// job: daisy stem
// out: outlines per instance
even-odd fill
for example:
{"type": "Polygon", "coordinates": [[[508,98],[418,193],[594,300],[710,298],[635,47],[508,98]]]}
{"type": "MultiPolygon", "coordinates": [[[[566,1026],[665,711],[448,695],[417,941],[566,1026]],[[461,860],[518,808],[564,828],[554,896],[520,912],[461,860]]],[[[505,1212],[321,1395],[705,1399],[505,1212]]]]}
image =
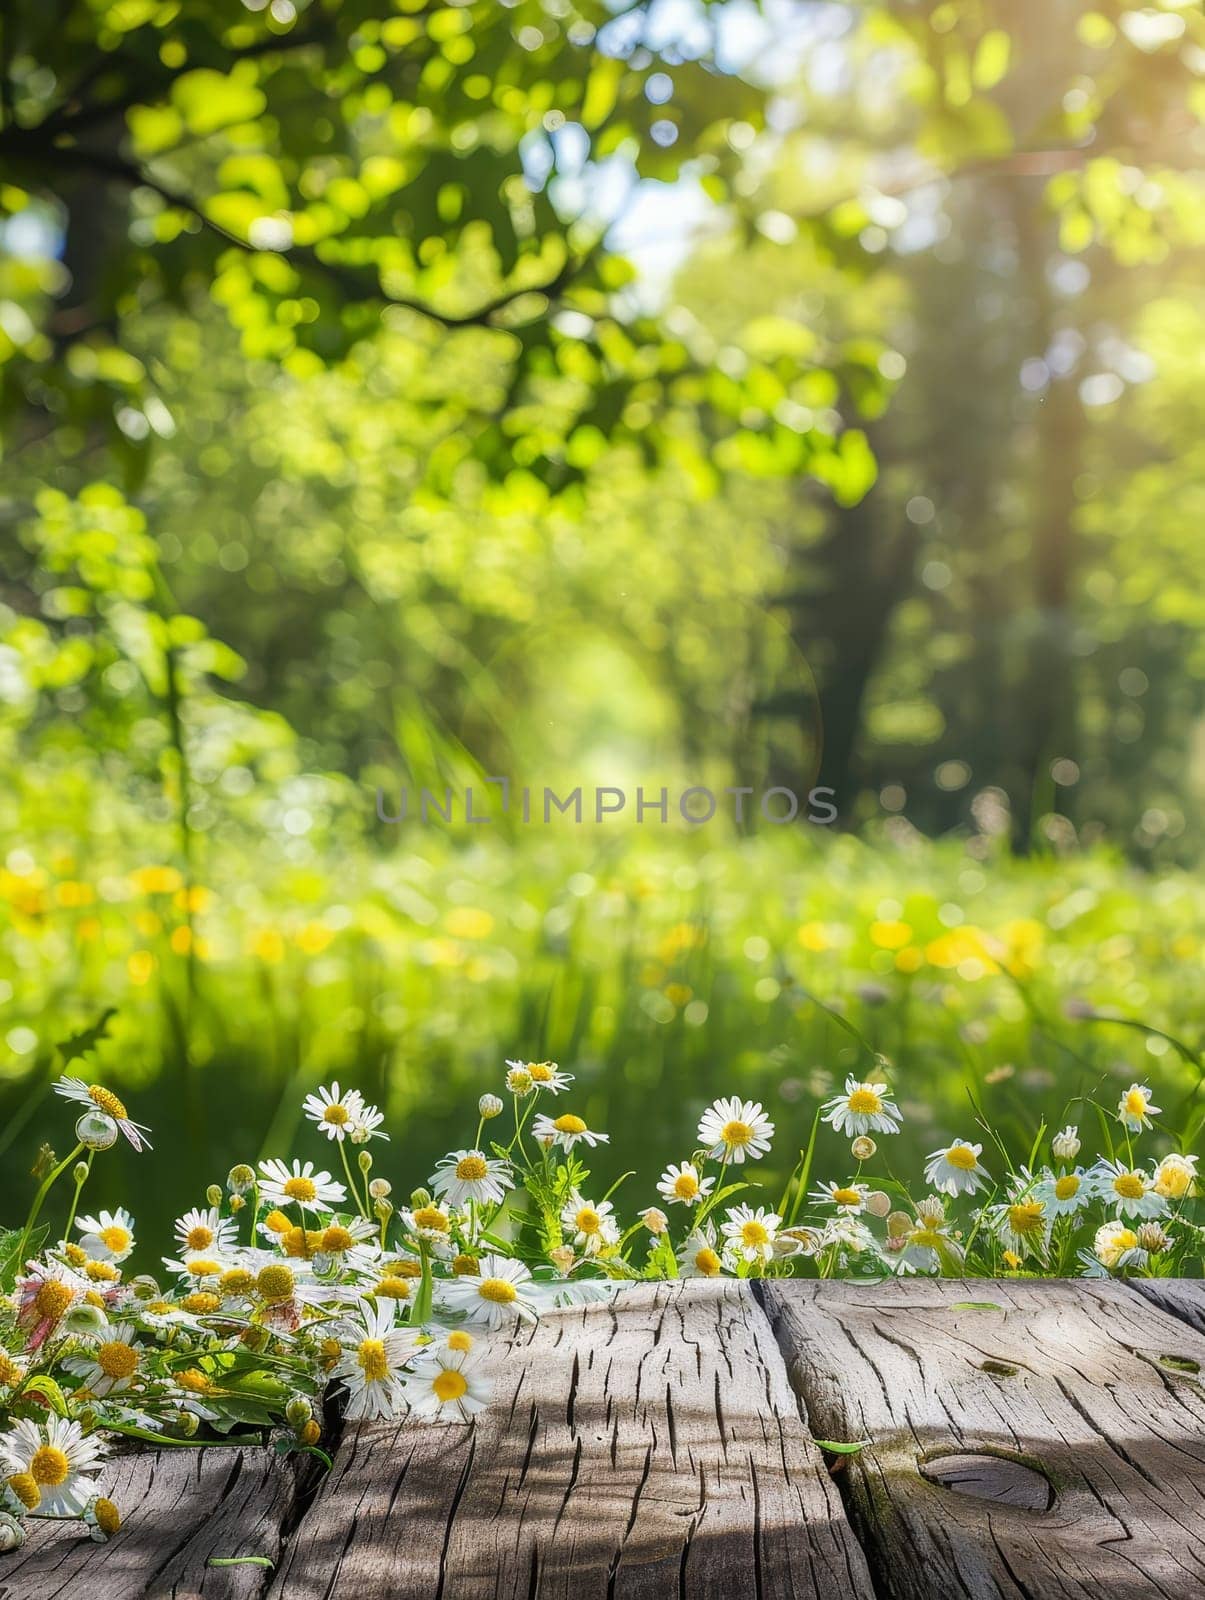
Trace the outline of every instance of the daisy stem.
{"type": "Polygon", "coordinates": [[[76,1159],[84,1149],[84,1144],[78,1143],[68,1156],[51,1171],[43,1181],[35,1196],[21,1236],[19,1247],[15,1258],[17,1270],[21,1269],[29,1239],[49,1190],[58,1178],[76,1159]]]}
{"type": "Polygon", "coordinates": [[[419,1239],[419,1248],[421,1271],[421,1278],[419,1291],[414,1304],[411,1316],[411,1326],[417,1326],[428,1320],[431,1311],[433,1287],[429,1252],[425,1241],[419,1239]]]}
{"type": "Polygon", "coordinates": [[[370,1220],[369,1214],[365,1209],[357,1190],[357,1186],[351,1170],[346,1151],[344,1139],[338,1139],[338,1143],[341,1157],[348,1183],[350,1193],[356,1205],[357,1209],[366,1220],[370,1220]]]}
{"type": "Polygon", "coordinates": [[[95,1152],[89,1149],[86,1159],[87,1170],[76,1180],[74,1193],[64,1229],[64,1238],[68,1238],[72,1226],[74,1222],[82,1188],[90,1173],[92,1163],[95,1152]]]}

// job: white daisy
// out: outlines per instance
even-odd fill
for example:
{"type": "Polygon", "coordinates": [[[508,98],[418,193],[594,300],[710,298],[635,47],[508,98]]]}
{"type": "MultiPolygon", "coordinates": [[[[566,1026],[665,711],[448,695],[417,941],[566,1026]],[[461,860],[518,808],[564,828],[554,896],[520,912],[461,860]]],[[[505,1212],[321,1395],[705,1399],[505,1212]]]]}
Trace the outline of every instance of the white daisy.
{"type": "Polygon", "coordinates": [[[439,1206],[432,1204],[412,1209],[402,1209],[399,1219],[402,1226],[408,1233],[432,1246],[440,1253],[450,1253],[452,1244],[452,1214],[439,1206]]]}
{"type": "Polygon", "coordinates": [[[221,1255],[211,1252],[188,1253],[180,1258],[161,1258],[167,1268],[193,1289],[211,1290],[216,1287],[216,1281],[235,1264],[231,1254],[221,1255]]]}
{"type": "Polygon", "coordinates": [[[28,1277],[18,1278],[15,1288],[18,1325],[25,1334],[29,1351],[36,1350],[84,1298],[91,1288],[90,1282],[56,1261],[47,1263],[35,1260],[27,1263],[28,1277]]]}
{"type": "Polygon", "coordinates": [[[467,1421],[485,1408],[489,1401],[492,1384],[485,1374],[485,1357],[476,1352],[445,1348],[434,1348],[419,1358],[405,1380],[404,1393],[413,1414],[417,1416],[434,1416],[442,1419],[467,1421]]]}
{"type": "Polygon", "coordinates": [[[9,1479],[19,1475],[25,1480],[31,1480],[39,1498],[30,1509],[47,1516],[78,1516],[99,1487],[96,1476],[106,1453],[100,1440],[93,1434],[86,1435],[79,1423],[53,1415],[44,1421],[20,1420],[0,1438],[0,1460],[9,1479]]]}
{"type": "Polygon", "coordinates": [[[1033,1253],[1044,1257],[1049,1237],[1051,1219],[1043,1202],[1030,1194],[988,1208],[987,1219],[1006,1249],[1022,1257],[1033,1253]]]}
{"type": "Polygon", "coordinates": [[[950,1146],[931,1153],[924,1171],[926,1183],[941,1192],[953,1197],[964,1194],[973,1195],[991,1182],[990,1175],[979,1159],[983,1146],[956,1139],[950,1146]]]}
{"type": "Polygon", "coordinates": [[[1124,1092],[1120,1098],[1116,1115],[1119,1122],[1129,1131],[1138,1132],[1151,1127],[1150,1116],[1161,1113],[1161,1109],[1152,1103],[1150,1088],[1135,1082],[1124,1092]]]}
{"type": "Polygon", "coordinates": [[[574,1082],[574,1075],[565,1072],[554,1062],[527,1063],[508,1060],[506,1064],[509,1070],[526,1074],[533,1087],[555,1095],[568,1088],[574,1082]]]}
{"type": "Polygon", "coordinates": [[[614,1217],[612,1203],[605,1200],[595,1203],[584,1198],[577,1190],[573,1190],[561,1213],[562,1225],[571,1232],[573,1245],[583,1255],[596,1255],[605,1247],[618,1242],[620,1229],[614,1217]]]}
{"type": "Polygon", "coordinates": [[[665,1169],[657,1186],[659,1194],[669,1203],[683,1204],[689,1207],[698,1204],[707,1197],[714,1184],[714,1177],[702,1178],[693,1162],[685,1162],[680,1164],[671,1164],[665,1169]]]}
{"type": "Polygon", "coordinates": [[[1048,1215],[1055,1217],[1075,1214],[1093,1199],[1093,1185],[1084,1169],[1077,1168],[1057,1175],[1048,1169],[1044,1170],[1033,1183],[1032,1196],[1044,1203],[1048,1215]]]}
{"type": "Polygon", "coordinates": [[[491,1331],[522,1319],[535,1322],[537,1314],[532,1296],[536,1288],[529,1271],[523,1263],[495,1254],[481,1257],[477,1274],[455,1276],[438,1283],[439,1302],[449,1310],[464,1312],[471,1321],[485,1323],[491,1331]]]}
{"type": "Polygon", "coordinates": [[[703,1114],[698,1127],[698,1138],[708,1158],[741,1164],[747,1159],[758,1159],[769,1151],[775,1128],[760,1104],[730,1097],[716,1100],[703,1114]]]}
{"type": "Polygon", "coordinates": [[[773,1240],[782,1219],[775,1213],[761,1208],[755,1209],[743,1203],[729,1209],[721,1230],[728,1248],[737,1258],[746,1262],[770,1261],[774,1253],[773,1240]]]}
{"type": "Polygon", "coordinates": [[[372,1221],[361,1217],[353,1217],[344,1222],[330,1221],[314,1245],[311,1265],[316,1274],[323,1275],[335,1270],[351,1273],[365,1272],[371,1269],[380,1258],[381,1249],[377,1239],[377,1228],[372,1221]]]}
{"type": "Polygon", "coordinates": [[[329,1139],[341,1142],[347,1136],[351,1126],[359,1121],[364,1109],[363,1097],[359,1091],[353,1089],[343,1093],[337,1081],[328,1086],[320,1086],[317,1092],[307,1095],[303,1103],[303,1113],[329,1139]]]}
{"type": "Polygon", "coordinates": [[[1167,1209],[1167,1200],[1156,1190],[1154,1177],[1143,1169],[1130,1169],[1124,1162],[1109,1162],[1102,1159],[1092,1170],[1090,1176],[1099,1197],[1115,1206],[1122,1217],[1152,1217],[1164,1214],[1167,1209]]]}
{"type": "Polygon", "coordinates": [[[134,1342],[137,1330],[130,1324],[119,1324],[105,1329],[103,1338],[90,1353],[64,1360],[64,1367],[82,1379],[84,1387],[100,1398],[127,1389],[138,1373],[142,1353],[134,1342]]]}
{"type": "Polygon", "coordinates": [[[64,1075],[53,1084],[55,1093],[68,1100],[100,1111],[111,1118],[136,1151],[152,1148],[148,1137],[149,1129],[129,1118],[123,1102],[113,1092],[98,1084],[89,1085],[79,1078],[64,1075]]]}
{"type": "Polygon", "coordinates": [[[499,1204],[505,1197],[505,1192],[515,1186],[509,1165],[505,1160],[487,1157],[480,1150],[459,1150],[451,1153],[440,1160],[429,1181],[434,1192],[452,1206],[462,1206],[470,1200],[488,1204],[499,1204]]]}
{"type": "Polygon", "coordinates": [[[890,1134],[898,1132],[902,1117],[897,1105],[887,1097],[887,1084],[880,1082],[861,1081],[851,1075],[846,1078],[844,1093],[831,1098],[822,1108],[822,1119],[847,1137],[862,1136],[872,1132],[890,1134]]]}
{"type": "Polygon", "coordinates": [[[389,1135],[381,1130],[385,1119],[384,1114],[377,1106],[363,1102],[359,1115],[348,1127],[348,1139],[355,1145],[367,1144],[373,1137],[389,1142],[389,1135]]]}
{"type": "Polygon", "coordinates": [[[867,1253],[877,1251],[877,1242],[871,1230],[854,1213],[842,1211],[826,1221],[812,1249],[812,1254],[821,1255],[826,1249],[834,1249],[840,1257],[851,1256],[857,1257],[867,1253]]]}
{"type": "Polygon", "coordinates": [[[559,1145],[568,1152],[579,1140],[592,1148],[601,1143],[609,1143],[609,1135],[593,1132],[582,1118],[572,1114],[565,1114],[553,1119],[544,1114],[536,1114],[531,1132],[535,1138],[543,1143],[559,1145]]]}
{"type": "Polygon", "coordinates": [[[303,1165],[295,1159],[291,1169],[281,1160],[275,1158],[258,1163],[263,1177],[260,1188],[264,1200],[271,1206],[284,1206],[292,1203],[313,1209],[329,1210],[346,1198],[346,1190],[343,1184],[333,1181],[327,1171],[315,1171],[313,1162],[307,1161],[303,1165]]]}
{"type": "Polygon", "coordinates": [[[716,1238],[713,1226],[708,1222],[703,1229],[693,1231],[679,1248],[677,1255],[680,1276],[685,1278],[700,1277],[710,1278],[721,1276],[724,1271],[724,1264],[716,1246],[716,1238]]]}
{"type": "Polygon", "coordinates": [[[75,1224],[82,1236],[79,1243],[91,1259],[116,1263],[125,1260],[135,1247],[134,1218],[123,1208],[119,1207],[114,1213],[104,1209],[95,1216],[77,1218],[75,1224]]]}
{"type": "Polygon", "coordinates": [[[1097,1231],[1094,1237],[1092,1254],[1101,1265],[1110,1271],[1126,1267],[1141,1267],[1146,1265],[1147,1253],[1140,1248],[1138,1235],[1121,1220],[1104,1223],[1097,1231]]]}
{"type": "Polygon", "coordinates": [[[345,1353],[329,1375],[342,1382],[348,1394],[347,1416],[354,1420],[396,1417],[404,1413],[406,1406],[402,1383],[407,1365],[421,1345],[417,1330],[396,1327],[396,1301],[387,1299],[372,1305],[363,1305],[357,1318],[348,1318],[348,1329],[341,1340],[345,1353]]]}
{"type": "Polygon", "coordinates": [[[834,1205],[843,1212],[851,1214],[859,1214],[865,1207],[866,1199],[870,1192],[868,1184],[858,1182],[854,1182],[843,1185],[832,1182],[821,1185],[819,1189],[810,1193],[809,1199],[819,1204],[834,1205]]]}
{"type": "Polygon", "coordinates": [[[1157,1192],[1170,1200],[1176,1201],[1193,1197],[1197,1192],[1197,1170],[1198,1157],[1170,1153],[1161,1160],[1154,1172],[1154,1186],[1157,1192]]]}
{"type": "Polygon", "coordinates": [[[175,1222],[175,1234],[180,1250],[187,1254],[198,1254],[212,1250],[220,1255],[228,1252],[237,1243],[237,1225],[233,1218],[221,1218],[218,1206],[202,1210],[194,1207],[175,1222]]]}

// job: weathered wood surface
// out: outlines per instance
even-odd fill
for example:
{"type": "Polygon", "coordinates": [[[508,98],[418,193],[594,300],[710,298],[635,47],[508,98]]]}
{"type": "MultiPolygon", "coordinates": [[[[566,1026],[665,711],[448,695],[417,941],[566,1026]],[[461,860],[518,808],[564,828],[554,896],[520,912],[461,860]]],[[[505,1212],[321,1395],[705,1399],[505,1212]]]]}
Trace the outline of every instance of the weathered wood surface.
{"type": "Polygon", "coordinates": [[[849,1465],[844,1492],[880,1595],[902,1600],[1017,1599],[1137,1600],[1205,1595],[1205,1397],[1198,1374],[1205,1365],[1205,1337],[1121,1284],[1082,1282],[900,1282],[872,1287],[778,1281],[758,1289],[777,1329],[797,1391],[818,1436],[869,1441],[849,1465]]]}
{"type": "Polygon", "coordinates": [[[127,1516],[119,1537],[99,1547],[69,1523],[38,1526],[21,1553],[0,1557],[0,1600],[552,1600],[1065,1600],[1205,1600],[1205,1291],[1202,1283],[970,1282],[903,1281],[868,1286],[776,1280],[753,1286],[728,1281],[636,1286],[609,1304],[556,1313],[495,1351],[496,1395],[475,1428],[423,1422],[345,1428],[334,1444],[334,1469],[325,1479],[267,1451],[234,1448],[136,1453],[121,1457],[105,1486],[127,1516]],[[830,1477],[808,1426],[817,1438],[868,1441],[860,1455],[831,1457],[830,1477]],[[267,1558],[257,1564],[209,1565],[236,1557],[267,1558]]]}
{"type": "Polygon", "coordinates": [[[264,1449],[234,1447],[199,1450],[139,1451],[121,1455],[105,1474],[105,1491],[120,1506],[127,1521],[118,1536],[102,1546],[81,1535],[79,1523],[33,1523],[30,1538],[19,1553],[0,1557],[0,1600],[138,1600],[252,1600],[262,1594],[271,1569],[258,1565],[210,1566],[209,1560],[264,1555],[275,1564],[280,1558],[284,1532],[297,1502],[295,1465],[264,1449]]]}
{"type": "Polygon", "coordinates": [[[352,1432],[290,1549],[270,1595],[281,1600],[372,1594],[399,1600],[571,1600],[655,1600],[674,1595],[806,1600],[840,1594],[846,1600],[869,1600],[874,1591],[837,1492],[807,1431],[764,1316],[747,1290],[732,1281],[634,1287],[614,1302],[549,1315],[496,1357],[496,1394],[476,1430],[414,1423],[352,1432]]]}

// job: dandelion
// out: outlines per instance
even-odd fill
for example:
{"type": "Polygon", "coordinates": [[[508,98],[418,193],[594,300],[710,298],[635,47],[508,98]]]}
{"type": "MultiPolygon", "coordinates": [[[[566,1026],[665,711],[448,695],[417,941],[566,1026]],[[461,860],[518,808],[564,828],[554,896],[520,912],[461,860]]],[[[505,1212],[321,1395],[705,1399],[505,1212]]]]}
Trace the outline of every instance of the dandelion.
{"type": "Polygon", "coordinates": [[[488,1158],[480,1150],[461,1150],[450,1154],[437,1163],[436,1170],[429,1181],[434,1192],[451,1205],[459,1206],[471,1201],[489,1204],[501,1204],[507,1190],[513,1188],[514,1182],[508,1163],[500,1159],[488,1158]]]}
{"type": "Polygon", "coordinates": [[[1197,1191],[1197,1167],[1198,1157],[1173,1153],[1164,1157],[1155,1169],[1153,1187],[1158,1194],[1169,1200],[1177,1201],[1193,1197],[1197,1191]]]}
{"type": "Polygon", "coordinates": [[[97,1109],[115,1122],[123,1135],[136,1151],[152,1148],[148,1137],[149,1129],[129,1118],[125,1105],[115,1093],[98,1084],[89,1085],[79,1078],[63,1075],[52,1085],[56,1094],[75,1103],[97,1109]]]}
{"type": "Polygon", "coordinates": [[[766,1262],[772,1258],[774,1236],[782,1220],[776,1213],[759,1208],[755,1209],[745,1204],[738,1204],[728,1211],[721,1230],[728,1248],[735,1257],[746,1262],[766,1262]]]}
{"type": "Polygon", "coordinates": [[[1149,1087],[1134,1083],[1122,1095],[1119,1101],[1116,1115],[1118,1120],[1128,1131],[1138,1132],[1150,1127],[1150,1117],[1154,1114],[1159,1114],[1161,1109],[1151,1102],[1149,1087]]]}
{"type": "Polygon", "coordinates": [[[1122,1217],[1154,1217],[1163,1214],[1167,1208],[1166,1198],[1156,1189],[1153,1177],[1142,1169],[1131,1169],[1122,1162],[1110,1162],[1101,1160],[1090,1175],[1099,1196],[1110,1204],[1115,1206],[1122,1217]]]}
{"type": "Polygon", "coordinates": [[[125,1260],[133,1250],[135,1243],[133,1217],[123,1208],[119,1207],[114,1213],[103,1209],[98,1215],[76,1219],[75,1225],[81,1232],[80,1246],[92,1260],[119,1262],[125,1260]]]}
{"type": "Polygon", "coordinates": [[[539,1113],[533,1121],[532,1133],[537,1140],[552,1145],[558,1145],[568,1153],[579,1140],[591,1148],[601,1143],[609,1143],[609,1135],[592,1131],[581,1117],[571,1114],[564,1114],[554,1119],[539,1113]]]}
{"type": "Polygon", "coordinates": [[[924,1171],[925,1181],[937,1190],[951,1196],[973,1195],[990,1182],[990,1175],[979,1159],[983,1144],[973,1144],[963,1140],[956,1140],[949,1146],[931,1153],[924,1171]]]}
{"type": "Polygon", "coordinates": [[[704,1229],[692,1232],[680,1248],[677,1254],[680,1276],[687,1278],[698,1277],[713,1278],[722,1275],[724,1269],[722,1259],[716,1248],[716,1236],[713,1228],[709,1222],[704,1229]]]}
{"type": "Polygon", "coordinates": [[[404,1388],[405,1397],[414,1415],[468,1421],[485,1408],[489,1401],[492,1385],[485,1373],[484,1357],[471,1351],[446,1347],[441,1350],[435,1350],[420,1357],[406,1378],[404,1388]]]}
{"type": "Polygon", "coordinates": [[[232,1218],[221,1218],[218,1207],[214,1206],[204,1210],[194,1208],[178,1218],[175,1224],[175,1237],[182,1252],[196,1254],[212,1251],[224,1256],[237,1242],[237,1227],[232,1218]]]}
{"type": "Polygon", "coordinates": [[[79,1515],[98,1488],[95,1476],[104,1458],[104,1446],[94,1435],[85,1434],[80,1423],[52,1415],[46,1421],[20,1420],[6,1433],[0,1436],[0,1460],[10,1480],[15,1476],[31,1479],[37,1491],[36,1508],[41,1515],[79,1515]]]}
{"type": "Polygon", "coordinates": [[[619,1227],[614,1217],[612,1203],[606,1200],[595,1203],[584,1199],[577,1190],[573,1190],[561,1213],[561,1220],[564,1227],[572,1233],[574,1246],[582,1255],[595,1255],[619,1239],[619,1227]]]}
{"type": "Polygon", "coordinates": [[[758,1159],[769,1151],[774,1133],[774,1125],[765,1114],[760,1103],[748,1102],[735,1097],[716,1100],[704,1113],[698,1126],[698,1137],[709,1158],[739,1164],[747,1159],[758,1159]]]}
{"type": "Polygon", "coordinates": [[[545,1090],[554,1095],[568,1088],[574,1080],[573,1075],[562,1071],[555,1062],[524,1063],[517,1061],[508,1061],[508,1087],[511,1072],[525,1074],[531,1086],[538,1090],[545,1090]]]}
{"type": "Polygon", "coordinates": [[[138,1372],[142,1355],[135,1343],[136,1329],[129,1323],[106,1328],[103,1340],[90,1355],[70,1358],[64,1362],[65,1368],[81,1378],[86,1388],[95,1396],[101,1397],[128,1389],[138,1372]]]}
{"type": "Polygon", "coordinates": [[[402,1384],[407,1364],[421,1346],[418,1331],[396,1326],[397,1309],[395,1300],[386,1299],[370,1306],[365,1305],[358,1317],[349,1319],[347,1334],[341,1342],[345,1353],[331,1371],[331,1377],[342,1382],[348,1394],[347,1416],[356,1420],[368,1420],[400,1416],[406,1408],[402,1384]]]}
{"type": "Polygon", "coordinates": [[[869,1185],[856,1182],[844,1185],[831,1181],[823,1184],[809,1195],[809,1199],[820,1205],[833,1205],[843,1210],[858,1213],[864,1209],[869,1193],[869,1185]]]}
{"type": "Polygon", "coordinates": [[[334,1181],[327,1171],[316,1171],[311,1160],[303,1164],[294,1159],[291,1170],[284,1161],[274,1158],[258,1163],[262,1175],[261,1190],[264,1199],[269,1205],[281,1207],[292,1203],[310,1209],[329,1210],[347,1198],[344,1184],[334,1181]]]}
{"type": "Polygon", "coordinates": [[[530,1272],[523,1263],[497,1254],[482,1257],[477,1274],[455,1276],[439,1285],[441,1303],[450,1310],[464,1312],[470,1320],[482,1322],[492,1331],[520,1320],[536,1321],[536,1310],[531,1297],[534,1285],[530,1272]]]}
{"type": "Polygon", "coordinates": [[[861,1081],[851,1075],[846,1078],[844,1093],[831,1098],[821,1109],[822,1119],[847,1136],[863,1136],[873,1132],[892,1134],[898,1132],[902,1117],[896,1104],[887,1097],[886,1083],[861,1081]]]}
{"type": "Polygon", "coordinates": [[[706,1199],[714,1183],[713,1177],[702,1178],[696,1166],[691,1161],[678,1164],[672,1163],[666,1167],[657,1186],[658,1193],[669,1203],[693,1206],[706,1199]]]}

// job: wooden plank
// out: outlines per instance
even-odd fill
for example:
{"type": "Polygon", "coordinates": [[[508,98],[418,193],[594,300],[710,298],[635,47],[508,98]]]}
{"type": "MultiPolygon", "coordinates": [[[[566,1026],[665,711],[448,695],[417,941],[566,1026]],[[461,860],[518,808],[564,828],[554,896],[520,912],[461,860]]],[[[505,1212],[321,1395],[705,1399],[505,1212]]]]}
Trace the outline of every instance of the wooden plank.
{"type": "Polygon", "coordinates": [[[412,1421],[348,1429],[329,1476],[297,1532],[270,1594],[278,1600],[389,1596],[391,1600],[560,1600],[661,1600],[667,1596],[796,1600],[840,1594],[844,1600],[870,1600],[873,1589],[840,1501],[798,1411],[770,1326],[745,1285],[699,1281],[632,1287],[616,1302],[549,1314],[508,1348],[498,1344],[495,1398],[474,1429],[412,1421]]]}
{"type": "Polygon", "coordinates": [[[116,1538],[101,1546],[91,1540],[79,1523],[32,1522],[29,1540],[18,1554],[0,1557],[0,1600],[142,1600],[254,1600],[265,1591],[272,1569],[257,1565],[209,1566],[209,1558],[265,1556],[274,1563],[279,1560],[285,1527],[294,1507],[295,1467],[265,1448],[233,1448],[131,1451],[111,1460],[102,1480],[105,1493],[120,1507],[125,1523],[116,1538]]]}
{"type": "Polygon", "coordinates": [[[1137,1600],[1205,1595],[1205,1396],[1192,1364],[1205,1365],[1205,1339],[1120,1284],[1079,1281],[899,1282],[869,1286],[777,1280],[760,1287],[815,1433],[824,1438],[870,1441],[841,1478],[853,1525],[863,1541],[881,1596],[896,1600],[973,1597],[977,1600],[1137,1600]],[[1000,1309],[971,1309],[969,1302],[991,1302],[1000,1309]]]}
{"type": "Polygon", "coordinates": [[[1145,1298],[1162,1310],[1184,1322],[1205,1335],[1205,1281],[1181,1279],[1141,1279],[1133,1281],[1131,1286],[1145,1298]]]}

